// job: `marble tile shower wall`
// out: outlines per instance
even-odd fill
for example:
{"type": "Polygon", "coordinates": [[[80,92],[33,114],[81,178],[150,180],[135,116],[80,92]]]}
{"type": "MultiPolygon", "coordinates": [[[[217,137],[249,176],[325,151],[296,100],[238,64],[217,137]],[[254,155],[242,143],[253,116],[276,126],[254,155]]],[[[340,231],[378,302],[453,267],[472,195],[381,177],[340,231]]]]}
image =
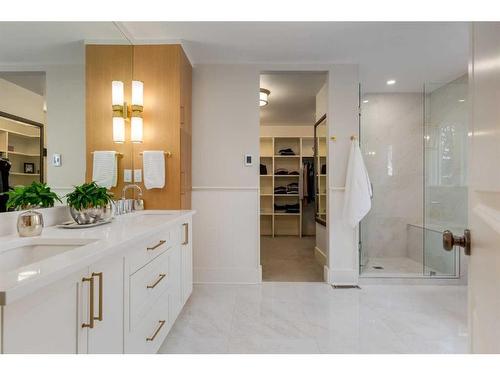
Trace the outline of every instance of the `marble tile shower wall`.
{"type": "Polygon", "coordinates": [[[374,197],[371,211],[363,221],[361,227],[361,237],[363,249],[368,257],[407,257],[408,224],[419,224],[423,222],[423,128],[422,124],[423,98],[421,94],[414,93],[372,94],[364,97],[368,102],[363,104],[361,122],[361,145],[369,175],[373,185],[374,197]]]}

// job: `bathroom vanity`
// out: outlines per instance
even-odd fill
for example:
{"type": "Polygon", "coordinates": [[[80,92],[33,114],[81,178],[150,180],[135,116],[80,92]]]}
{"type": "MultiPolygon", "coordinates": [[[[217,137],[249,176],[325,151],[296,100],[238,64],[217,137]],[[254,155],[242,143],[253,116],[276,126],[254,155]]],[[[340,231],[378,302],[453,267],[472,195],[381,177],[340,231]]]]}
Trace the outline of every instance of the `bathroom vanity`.
{"type": "Polygon", "coordinates": [[[72,230],[53,227],[45,228],[41,237],[21,238],[14,236],[0,237],[0,353],[156,353],[164,340],[192,291],[192,210],[180,211],[145,211],[119,216],[110,224],[92,228],[72,230]]]}

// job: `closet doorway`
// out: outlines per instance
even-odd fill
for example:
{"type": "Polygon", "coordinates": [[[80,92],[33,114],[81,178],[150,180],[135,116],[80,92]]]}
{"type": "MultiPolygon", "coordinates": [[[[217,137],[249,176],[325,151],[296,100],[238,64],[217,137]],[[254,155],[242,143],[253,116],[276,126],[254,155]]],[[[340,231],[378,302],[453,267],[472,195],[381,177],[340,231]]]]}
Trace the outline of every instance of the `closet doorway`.
{"type": "Polygon", "coordinates": [[[260,246],[263,281],[298,282],[322,282],[324,266],[327,258],[325,248],[326,238],[327,166],[326,117],[327,101],[327,72],[277,72],[263,72],[260,77],[260,238],[260,246]]]}

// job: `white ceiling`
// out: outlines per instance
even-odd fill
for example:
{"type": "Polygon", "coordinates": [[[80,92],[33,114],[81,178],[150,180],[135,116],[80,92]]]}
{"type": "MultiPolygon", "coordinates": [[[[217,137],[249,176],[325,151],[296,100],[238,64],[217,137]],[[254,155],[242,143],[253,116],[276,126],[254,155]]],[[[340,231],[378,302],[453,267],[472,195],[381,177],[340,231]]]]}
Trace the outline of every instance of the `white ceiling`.
{"type": "Polygon", "coordinates": [[[326,81],[326,73],[314,72],[287,72],[285,73],[262,74],[260,78],[260,87],[265,88],[271,91],[268,105],[260,107],[260,121],[261,125],[312,125],[315,121],[315,99],[317,94],[326,81]]]}
{"type": "Polygon", "coordinates": [[[220,22],[126,22],[121,24],[134,43],[170,41],[182,41],[191,60],[195,63],[240,63],[244,62],[287,63],[356,63],[360,65],[360,73],[363,90],[367,92],[407,92],[420,91],[424,82],[448,81],[466,72],[468,55],[468,23],[423,22],[401,23],[377,22],[220,22]],[[397,79],[397,85],[389,87],[384,83],[389,79],[397,79]]]}
{"type": "MultiPolygon", "coordinates": [[[[442,23],[331,22],[152,22],[119,22],[119,28],[135,43],[161,43],[182,42],[192,63],[247,63],[251,62],[274,63],[359,63],[363,90],[367,92],[419,91],[424,82],[448,81],[466,72],[468,51],[468,23],[442,23]],[[386,79],[397,79],[397,85],[389,87],[385,85],[386,79]]],[[[128,43],[112,22],[38,23],[0,22],[0,64],[37,64],[81,62],[82,56],[80,45],[82,40],[128,43]]]]}

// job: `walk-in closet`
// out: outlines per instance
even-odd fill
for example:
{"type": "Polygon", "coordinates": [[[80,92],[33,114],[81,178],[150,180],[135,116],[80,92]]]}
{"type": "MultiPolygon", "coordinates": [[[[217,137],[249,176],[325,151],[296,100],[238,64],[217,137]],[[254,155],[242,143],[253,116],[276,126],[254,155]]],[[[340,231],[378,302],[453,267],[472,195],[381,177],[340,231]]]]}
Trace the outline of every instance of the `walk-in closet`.
{"type": "Polygon", "coordinates": [[[321,226],[326,227],[327,185],[326,103],[327,97],[326,74],[321,72],[271,72],[261,74],[260,107],[260,214],[261,260],[264,281],[323,281],[323,266],[326,261],[326,250],[322,244],[326,242],[316,237],[326,235],[326,230],[316,227],[321,226]]]}

